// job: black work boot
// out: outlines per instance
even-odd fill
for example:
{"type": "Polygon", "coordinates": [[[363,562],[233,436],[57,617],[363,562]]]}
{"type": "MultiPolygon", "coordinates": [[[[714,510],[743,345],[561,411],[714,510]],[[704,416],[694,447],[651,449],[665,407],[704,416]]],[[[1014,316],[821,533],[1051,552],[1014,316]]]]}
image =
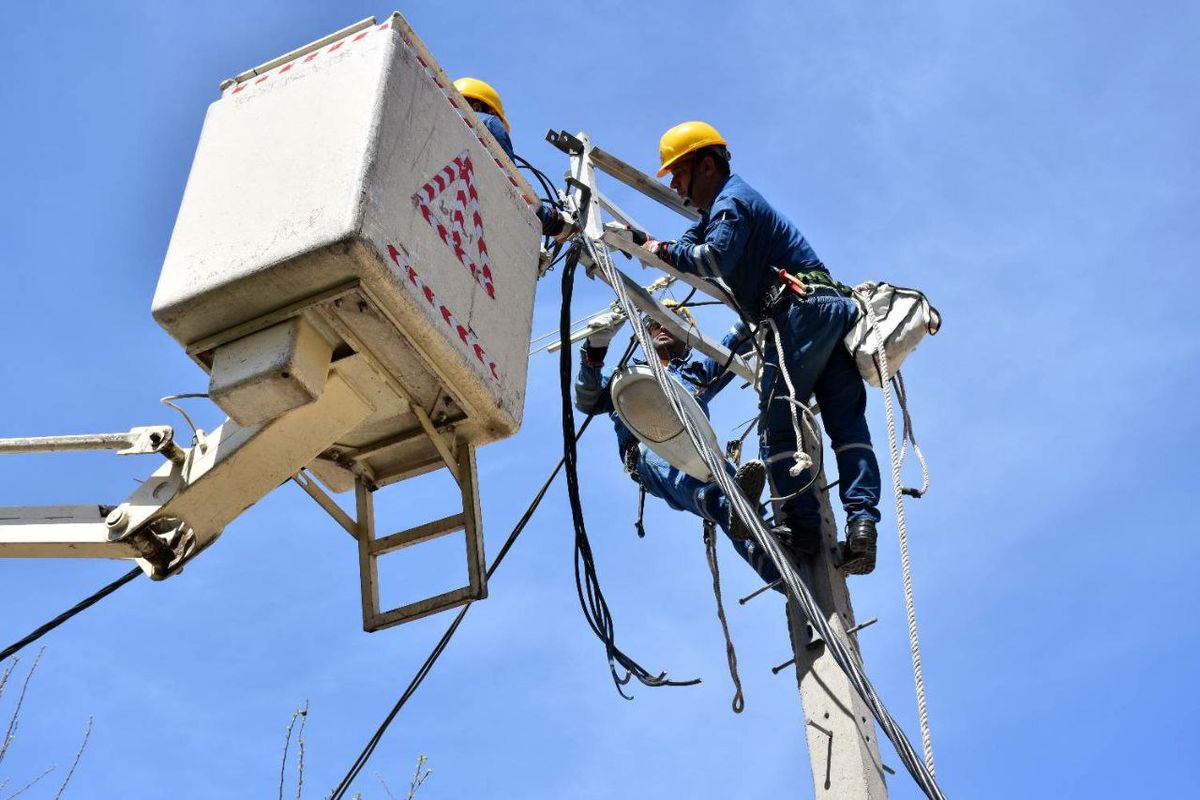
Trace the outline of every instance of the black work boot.
{"type": "Polygon", "coordinates": [[[803,562],[815,556],[820,550],[822,538],[820,527],[804,527],[792,525],[781,525],[772,528],[771,532],[785,549],[791,554],[796,561],[803,562]]]}
{"type": "Polygon", "coordinates": [[[840,562],[838,567],[847,574],[864,575],[871,573],[875,569],[877,545],[877,534],[875,521],[868,519],[850,521],[846,528],[846,541],[839,548],[840,562]]]}
{"type": "MultiPolygon", "coordinates": [[[[761,461],[753,460],[742,465],[737,469],[734,478],[740,488],[757,512],[759,505],[759,500],[766,481],[766,468],[761,461]]],[[[736,539],[743,540],[751,538],[749,529],[734,512],[730,506],[730,536],[736,539]]]]}

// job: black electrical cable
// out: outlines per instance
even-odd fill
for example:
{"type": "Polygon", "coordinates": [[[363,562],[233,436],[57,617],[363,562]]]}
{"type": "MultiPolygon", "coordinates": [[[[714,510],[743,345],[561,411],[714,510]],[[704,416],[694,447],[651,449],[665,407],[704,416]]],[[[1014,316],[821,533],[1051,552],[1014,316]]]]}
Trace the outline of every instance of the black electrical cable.
{"type": "Polygon", "coordinates": [[[525,169],[532,173],[537,179],[546,195],[543,199],[547,200],[550,204],[558,208],[562,208],[562,204],[553,188],[553,182],[542,172],[521,156],[514,153],[513,158],[519,169],[525,169]]]}
{"type": "Polygon", "coordinates": [[[81,612],[94,605],[126,584],[143,574],[141,567],[136,567],[121,577],[105,586],[67,610],[37,628],[26,636],[0,651],[0,662],[2,662],[81,612]]]}
{"type": "MultiPolygon", "coordinates": [[[[373,753],[386,730],[429,673],[461,623],[472,603],[464,605],[412,679],[394,706],[368,742],[346,775],[326,800],[342,800],[352,784],[373,753]]],[[[548,490],[565,463],[565,455],[553,469],[498,552],[487,572],[487,579],[491,578],[536,511],[548,490]]],[[[626,363],[635,350],[636,340],[632,339],[618,365],[618,369],[626,363]]],[[[587,416],[575,436],[576,441],[581,438],[596,414],[592,413],[587,416]]]]}
{"type": "Polygon", "coordinates": [[[560,316],[561,349],[560,354],[560,382],[562,397],[562,416],[566,481],[575,535],[575,572],[577,593],[588,624],[604,644],[614,684],[619,694],[626,699],[633,699],[620,688],[635,677],[643,684],[650,687],[696,685],[700,680],[676,681],[668,679],[665,672],[653,675],[616,646],[613,617],[601,590],[584,521],[578,481],[576,439],[571,389],[572,362],[570,337],[571,303],[575,273],[579,258],[579,249],[577,245],[568,252],[562,274],[562,302],[560,316]],[[626,673],[623,678],[619,675],[618,667],[626,673]]]}

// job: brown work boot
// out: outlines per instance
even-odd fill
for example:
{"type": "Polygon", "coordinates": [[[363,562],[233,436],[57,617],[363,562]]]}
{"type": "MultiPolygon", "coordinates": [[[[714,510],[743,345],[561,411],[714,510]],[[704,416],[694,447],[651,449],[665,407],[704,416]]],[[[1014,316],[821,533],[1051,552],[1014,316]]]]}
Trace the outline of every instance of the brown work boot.
{"type": "MultiPolygon", "coordinates": [[[[766,481],[766,469],[763,463],[757,460],[752,460],[740,466],[736,472],[734,478],[740,488],[757,512],[759,505],[759,500],[766,481]]],[[[734,512],[730,506],[730,536],[735,539],[744,540],[751,538],[749,529],[734,512]]]]}

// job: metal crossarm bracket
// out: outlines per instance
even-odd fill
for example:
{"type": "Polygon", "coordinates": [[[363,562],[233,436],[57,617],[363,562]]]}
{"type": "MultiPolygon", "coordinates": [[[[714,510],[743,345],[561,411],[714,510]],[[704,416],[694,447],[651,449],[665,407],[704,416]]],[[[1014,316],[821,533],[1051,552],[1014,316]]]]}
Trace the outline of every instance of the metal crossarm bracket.
{"type": "MultiPolygon", "coordinates": [[[[627,226],[638,228],[636,222],[603,194],[597,186],[596,171],[600,170],[691,220],[699,219],[698,212],[681,201],[676,194],[629,164],[594,146],[586,133],[572,134],[551,131],[546,138],[570,156],[569,194],[566,198],[583,224],[582,236],[588,237],[594,247],[615,249],[665,273],[715,299],[728,304],[729,294],[722,287],[693,275],[681,272],[651,255],[629,238],[627,226]],[[601,217],[602,209],[616,219],[618,224],[604,222],[601,217]]],[[[699,351],[721,363],[729,363],[732,372],[753,384],[757,383],[755,371],[742,357],[732,357],[728,349],[697,330],[682,326],[679,317],[655,300],[653,295],[623,273],[619,273],[632,300],[642,312],[661,324],[677,338],[688,342],[699,351]]],[[[589,269],[589,275],[605,279],[599,270],[589,269]]]]}

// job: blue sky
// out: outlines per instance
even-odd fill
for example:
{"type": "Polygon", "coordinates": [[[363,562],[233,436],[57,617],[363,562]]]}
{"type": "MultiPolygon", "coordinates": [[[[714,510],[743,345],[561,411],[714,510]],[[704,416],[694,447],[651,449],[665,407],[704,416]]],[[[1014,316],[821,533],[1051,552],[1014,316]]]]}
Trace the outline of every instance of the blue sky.
{"type": "MultiPolygon", "coordinates": [[[[796,222],[840,279],[882,278],[925,289],[945,316],[944,329],[905,366],[916,425],[933,470],[933,491],[908,512],[938,774],[951,796],[988,798],[1192,795],[1196,674],[1200,666],[1194,566],[1200,553],[1194,514],[1199,339],[1191,323],[1199,175],[1195,4],[943,2],[857,3],[407,4],[401,9],[449,74],[485,77],[503,93],[517,150],[556,177],[566,161],[541,139],[548,127],[586,130],[607,149],[650,170],[659,133],[681,119],[707,118],[730,139],[735,169],[796,222]]],[[[0,436],[123,430],[133,425],[180,422],[156,398],[205,388],[206,378],[150,318],[149,305],[205,111],[221,79],[388,7],[357,3],[6,4],[0,11],[9,75],[0,87],[0,257],[5,355],[0,361],[0,436]]],[[[580,445],[584,498],[601,576],[623,646],[650,667],[705,679],[696,689],[638,690],[634,703],[619,700],[573,594],[569,513],[560,483],[428,680],[385,738],[358,787],[381,798],[378,773],[396,790],[422,752],[436,770],[420,797],[756,797],[811,794],[795,680],[768,670],[788,656],[780,602],[772,596],[729,611],[746,689],[747,712],[735,718],[696,520],[651,504],[645,541],[632,532],[636,493],[615,464],[611,435],[601,426],[580,445]]],[[[17,785],[53,762],[65,769],[90,714],[97,725],[70,797],[274,797],[283,732],[293,709],[310,700],[306,783],[315,797],[336,783],[449,620],[440,616],[371,636],[360,632],[356,555],[345,535],[292,486],[256,505],[177,580],[135,583],[51,636],[14,745],[0,771],[17,785]]],[[[560,453],[556,358],[541,355],[531,364],[525,426],[518,436],[479,452],[485,527],[492,554],[560,453]]],[[[893,527],[885,523],[879,570],[851,584],[858,617],[882,620],[862,636],[868,668],[887,703],[915,738],[916,723],[893,527]]],[[[150,462],[83,455],[0,459],[0,504],[114,502],[126,496],[150,462]]],[[[105,562],[0,561],[0,644],[9,642],[125,569],[105,562]]],[[[454,553],[435,549],[397,565],[396,577],[453,573],[454,553]]],[[[714,408],[719,435],[754,412],[749,393],[730,390],[714,408]]],[[[559,297],[557,276],[539,286],[534,332],[553,329],[559,297]]],[[[683,229],[680,219],[629,198],[630,209],[664,239],[683,229]]],[[[755,577],[722,548],[727,597],[753,589],[755,577]]],[[[599,309],[611,300],[600,285],[580,280],[576,311],[599,309]]],[[[403,485],[379,500],[398,519],[406,503],[403,485]]],[[[893,798],[919,796],[902,771],[890,784],[893,798]]],[[[872,397],[872,429],[883,444],[881,402],[872,397]]],[[[716,331],[728,321],[711,309],[701,320],[716,331]]],[[[202,425],[213,428],[221,415],[201,405],[202,425]]]]}

